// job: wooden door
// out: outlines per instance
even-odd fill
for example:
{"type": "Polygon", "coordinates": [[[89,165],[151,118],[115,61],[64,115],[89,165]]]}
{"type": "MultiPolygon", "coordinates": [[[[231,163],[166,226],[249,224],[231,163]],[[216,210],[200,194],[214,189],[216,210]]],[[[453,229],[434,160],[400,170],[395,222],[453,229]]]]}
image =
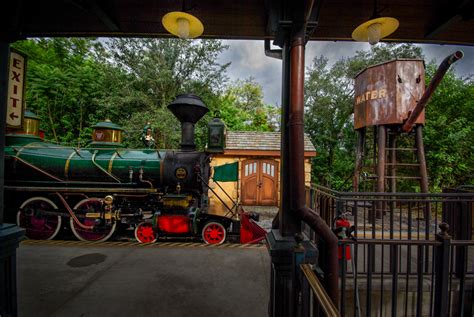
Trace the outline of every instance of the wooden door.
{"type": "Polygon", "coordinates": [[[242,187],[241,194],[241,200],[243,205],[265,205],[272,206],[277,205],[277,200],[278,162],[271,160],[247,160],[242,163],[241,176],[242,187]]]}

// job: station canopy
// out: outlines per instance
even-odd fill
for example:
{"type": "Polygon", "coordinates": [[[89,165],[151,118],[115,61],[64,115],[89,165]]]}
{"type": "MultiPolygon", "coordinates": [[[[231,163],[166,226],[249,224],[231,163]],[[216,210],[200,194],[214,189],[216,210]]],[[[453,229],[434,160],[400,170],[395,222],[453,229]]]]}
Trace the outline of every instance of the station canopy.
{"type": "Polygon", "coordinates": [[[472,45],[474,41],[474,0],[377,0],[320,0],[292,1],[250,0],[188,0],[184,1],[168,0],[6,0],[1,3],[0,18],[0,39],[10,41],[30,37],[79,36],[131,36],[164,37],[171,36],[162,26],[162,19],[165,14],[172,11],[185,11],[197,17],[205,27],[201,38],[240,39],[275,39],[280,31],[290,24],[296,18],[290,12],[296,12],[295,7],[312,8],[306,20],[310,29],[308,40],[352,40],[351,35],[354,29],[372,16],[375,4],[378,14],[396,18],[400,23],[399,28],[383,41],[430,43],[463,44],[472,45]]]}

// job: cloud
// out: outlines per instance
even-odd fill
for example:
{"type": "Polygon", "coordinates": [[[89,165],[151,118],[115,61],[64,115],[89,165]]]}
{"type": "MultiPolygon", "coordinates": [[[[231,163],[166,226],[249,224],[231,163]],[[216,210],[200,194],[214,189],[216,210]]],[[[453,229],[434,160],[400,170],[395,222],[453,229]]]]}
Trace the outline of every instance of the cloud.
{"type": "Polygon", "coordinates": [[[454,68],[457,74],[464,77],[470,76],[474,76],[474,47],[463,46],[443,45],[426,44],[421,46],[425,55],[426,62],[430,62],[431,60],[435,60],[438,65],[444,58],[458,50],[464,51],[464,57],[453,65],[454,68]]]}
{"type": "Polygon", "coordinates": [[[259,41],[225,40],[224,43],[230,46],[228,50],[220,56],[219,60],[221,63],[232,62],[228,70],[228,74],[231,80],[244,79],[252,77],[263,87],[265,102],[273,104],[280,104],[281,96],[281,80],[282,64],[281,60],[276,59],[265,56],[264,47],[264,41],[259,41]]]}
{"type": "MultiPolygon", "coordinates": [[[[245,79],[251,77],[262,86],[264,94],[264,99],[266,103],[281,105],[281,83],[282,61],[265,56],[264,49],[264,41],[225,40],[224,43],[229,45],[229,49],[219,57],[221,63],[232,62],[228,72],[230,80],[245,79]]],[[[343,57],[350,57],[355,55],[356,51],[361,50],[368,50],[370,47],[368,43],[350,42],[323,42],[309,42],[306,47],[306,67],[310,65],[314,57],[322,55],[328,58],[330,65],[343,57]]],[[[445,45],[424,44],[419,46],[421,46],[428,62],[435,59],[438,64],[447,56],[457,50],[462,50],[465,54],[464,58],[455,64],[455,70],[460,76],[464,76],[474,75],[474,47],[445,45]]]]}

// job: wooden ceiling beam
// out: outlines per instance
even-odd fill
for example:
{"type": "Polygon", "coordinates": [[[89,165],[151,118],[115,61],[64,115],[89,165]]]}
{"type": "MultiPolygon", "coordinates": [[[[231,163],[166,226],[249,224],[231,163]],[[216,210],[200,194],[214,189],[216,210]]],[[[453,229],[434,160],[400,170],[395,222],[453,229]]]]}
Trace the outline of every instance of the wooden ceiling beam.
{"type": "Polygon", "coordinates": [[[116,22],[111,18],[109,14],[96,3],[96,0],[85,0],[86,4],[88,5],[89,9],[108,29],[109,30],[113,32],[118,32],[121,30],[120,29],[116,22]]]}
{"type": "Polygon", "coordinates": [[[431,39],[437,36],[445,31],[452,25],[457,22],[461,21],[463,18],[463,12],[470,7],[472,11],[473,4],[473,0],[465,0],[454,10],[450,12],[454,12],[442,20],[436,25],[431,28],[429,32],[425,34],[425,39],[431,39]]]}

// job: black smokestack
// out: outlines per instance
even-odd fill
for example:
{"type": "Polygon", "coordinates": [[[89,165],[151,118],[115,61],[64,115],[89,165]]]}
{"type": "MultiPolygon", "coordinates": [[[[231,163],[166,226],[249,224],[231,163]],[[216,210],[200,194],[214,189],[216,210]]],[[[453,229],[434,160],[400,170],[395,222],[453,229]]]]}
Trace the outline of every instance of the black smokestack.
{"type": "Polygon", "coordinates": [[[181,123],[182,134],[181,147],[181,151],[195,151],[196,149],[194,131],[195,123],[201,119],[209,110],[200,98],[193,94],[182,94],[177,96],[175,100],[167,107],[177,118],[181,123]]]}

